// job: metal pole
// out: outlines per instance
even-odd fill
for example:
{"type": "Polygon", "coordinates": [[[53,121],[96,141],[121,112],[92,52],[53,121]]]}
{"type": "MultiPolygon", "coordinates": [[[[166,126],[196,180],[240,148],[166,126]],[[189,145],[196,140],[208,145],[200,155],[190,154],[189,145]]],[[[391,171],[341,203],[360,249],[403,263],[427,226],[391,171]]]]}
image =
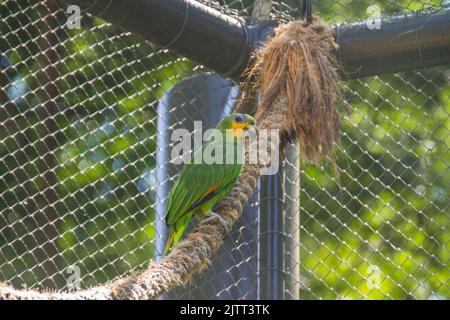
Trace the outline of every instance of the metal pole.
{"type": "Polygon", "coordinates": [[[298,146],[293,144],[286,145],[285,153],[286,157],[284,164],[283,187],[284,185],[284,226],[285,242],[284,250],[285,272],[285,293],[284,298],[296,300],[300,299],[300,246],[300,156],[298,146]]]}
{"type": "MultiPolygon", "coordinates": [[[[138,34],[158,46],[169,49],[208,67],[221,74],[236,79],[240,79],[242,72],[248,64],[251,54],[261,40],[260,34],[267,32],[271,33],[277,22],[267,21],[254,25],[245,24],[244,20],[226,15],[194,0],[95,0],[64,0],[68,3],[79,5],[82,9],[127,30],[138,34]]],[[[380,29],[369,29],[366,22],[338,25],[334,27],[336,40],[340,47],[336,54],[345,67],[343,77],[354,78],[442,65],[450,63],[450,8],[443,8],[437,11],[381,18],[380,29]]]]}
{"type": "MultiPolygon", "coordinates": [[[[283,243],[281,238],[280,240],[283,223],[283,209],[279,200],[281,195],[280,190],[282,190],[281,181],[281,174],[279,171],[276,176],[262,178],[259,183],[259,201],[258,220],[259,224],[258,243],[258,274],[259,284],[258,297],[261,299],[283,299],[284,278],[283,275],[283,243]]],[[[255,0],[252,18],[253,23],[262,22],[270,18],[272,7],[272,0],[255,0]]],[[[266,39],[261,38],[261,43],[266,39]]]]}
{"type": "Polygon", "coordinates": [[[263,176],[260,180],[259,219],[260,223],[259,236],[259,266],[260,288],[260,298],[264,300],[295,299],[300,299],[300,165],[298,148],[293,144],[286,146],[285,152],[286,158],[284,164],[276,175],[270,176],[263,176]]]}
{"type": "Polygon", "coordinates": [[[284,298],[284,276],[283,229],[283,194],[281,180],[282,172],[282,167],[277,174],[269,176],[264,176],[260,179],[259,186],[260,189],[259,194],[259,219],[260,223],[259,238],[259,268],[260,290],[260,299],[265,300],[280,300],[284,298]]]}
{"type": "Polygon", "coordinates": [[[124,29],[139,35],[157,46],[171,50],[211,68],[221,74],[234,74],[242,71],[235,69],[247,63],[250,54],[247,44],[247,29],[242,20],[227,16],[212,8],[193,0],[94,0],[66,0],[67,3],[79,5],[82,10],[88,12],[124,29]]]}
{"type": "Polygon", "coordinates": [[[379,27],[369,29],[366,22],[347,25],[335,26],[335,32],[336,41],[340,47],[337,53],[338,57],[344,64],[348,78],[356,78],[436,66],[450,63],[450,8],[434,11],[436,12],[422,13],[415,12],[411,14],[382,18],[379,22],[379,27]]]}

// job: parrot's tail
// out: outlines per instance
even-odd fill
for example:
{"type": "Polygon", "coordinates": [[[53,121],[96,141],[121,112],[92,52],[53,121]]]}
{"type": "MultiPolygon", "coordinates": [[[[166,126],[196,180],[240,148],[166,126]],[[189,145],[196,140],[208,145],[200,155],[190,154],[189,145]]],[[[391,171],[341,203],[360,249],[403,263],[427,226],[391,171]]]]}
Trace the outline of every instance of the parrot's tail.
{"type": "Polygon", "coordinates": [[[190,214],[187,214],[176,222],[170,229],[170,233],[168,238],[164,252],[165,256],[169,251],[172,248],[176,245],[181,238],[185,231],[192,217],[192,213],[188,213],[190,214]]]}
{"type": "Polygon", "coordinates": [[[169,251],[174,245],[174,241],[175,239],[173,230],[171,230],[170,233],[169,238],[168,238],[164,252],[163,256],[164,255],[168,255],[167,254],[169,251]]]}

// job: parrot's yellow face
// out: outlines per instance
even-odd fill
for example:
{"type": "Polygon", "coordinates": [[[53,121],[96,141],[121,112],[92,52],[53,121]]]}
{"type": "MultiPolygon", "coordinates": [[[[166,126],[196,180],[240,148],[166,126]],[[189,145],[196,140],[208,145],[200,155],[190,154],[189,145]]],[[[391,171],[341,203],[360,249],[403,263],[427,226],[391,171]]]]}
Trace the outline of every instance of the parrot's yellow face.
{"type": "Polygon", "coordinates": [[[245,114],[233,114],[222,119],[219,123],[217,127],[222,130],[226,130],[231,132],[233,136],[237,138],[245,136],[246,132],[250,130],[255,130],[256,124],[255,120],[252,116],[245,114]]]}

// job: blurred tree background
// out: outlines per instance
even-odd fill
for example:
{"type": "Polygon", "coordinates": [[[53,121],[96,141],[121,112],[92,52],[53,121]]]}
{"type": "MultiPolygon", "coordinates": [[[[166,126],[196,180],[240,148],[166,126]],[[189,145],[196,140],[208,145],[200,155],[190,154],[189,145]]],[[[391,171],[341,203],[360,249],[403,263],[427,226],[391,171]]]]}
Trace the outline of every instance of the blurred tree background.
{"type": "MultiPolygon", "coordinates": [[[[166,90],[185,78],[208,70],[170,52],[157,49],[135,36],[93,17],[82,15],[81,29],[68,29],[66,7],[57,1],[3,0],[0,4],[0,255],[0,281],[9,281],[14,285],[60,288],[66,286],[66,268],[71,265],[80,266],[83,288],[104,282],[145,267],[154,254],[154,206],[157,201],[153,193],[158,183],[154,175],[157,103],[166,90]]],[[[344,116],[342,144],[337,151],[340,180],[335,179],[328,168],[302,164],[301,207],[301,248],[302,299],[329,298],[449,298],[449,220],[448,215],[450,146],[450,68],[440,67],[426,70],[374,77],[346,82],[344,103],[349,110],[344,116]],[[378,275],[380,280],[375,286],[368,282],[378,275]]],[[[330,23],[368,19],[370,5],[377,5],[383,15],[429,9],[438,9],[446,4],[442,1],[403,1],[317,0],[315,10],[330,23]]],[[[250,14],[253,0],[222,0],[217,2],[244,15],[250,14]]],[[[294,15],[298,0],[276,3],[275,11],[294,15]]]]}

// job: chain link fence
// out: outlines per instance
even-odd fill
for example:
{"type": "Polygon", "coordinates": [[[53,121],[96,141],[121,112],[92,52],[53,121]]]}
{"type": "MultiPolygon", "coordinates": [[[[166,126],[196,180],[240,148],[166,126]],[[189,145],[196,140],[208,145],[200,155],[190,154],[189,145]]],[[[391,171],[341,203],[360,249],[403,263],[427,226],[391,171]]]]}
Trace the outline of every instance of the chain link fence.
{"type": "MultiPolygon", "coordinates": [[[[160,142],[166,129],[191,126],[194,120],[203,120],[208,127],[229,111],[240,93],[234,83],[213,75],[206,68],[143,41],[136,36],[90,15],[82,14],[78,28],[75,9],[57,1],[2,0],[0,7],[0,281],[7,281],[18,287],[40,287],[59,289],[83,288],[106,282],[145,268],[149,260],[160,256],[165,234],[161,210],[167,192],[179,168],[168,166],[160,152],[160,142]]],[[[448,66],[348,81],[344,85],[343,141],[336,151],[339,178],[326,166],[302,164],[294,147],[287,151],[282,173],[284,219],[281,235],[286,256],[282,270],[277,270],[284,280],[282,299],[444,299],[450,298],[449,277],[449,222],[450,70],[448,66]]],[[[185,286],[169,293],[166,298],[218,298],[261,299],[260,241],[261,231],[259,207],[264,200],[255,196],[242,219],[213,261],[210,268],[185,286]]],[[[386,15],[407,13],[416,10],[437,10],[449,5],[447,1],[344,0],[340,1],[319,0],[314,2],[314,11],[331,24],[367,19],[375,14],[386,15]]],[[[252,16],[253,0],[201,1],[223,13],[244,19],[252,16]]],[[[286,21],[298,17],[301,1],[273,1],[272,16],[286,21]]]]}

